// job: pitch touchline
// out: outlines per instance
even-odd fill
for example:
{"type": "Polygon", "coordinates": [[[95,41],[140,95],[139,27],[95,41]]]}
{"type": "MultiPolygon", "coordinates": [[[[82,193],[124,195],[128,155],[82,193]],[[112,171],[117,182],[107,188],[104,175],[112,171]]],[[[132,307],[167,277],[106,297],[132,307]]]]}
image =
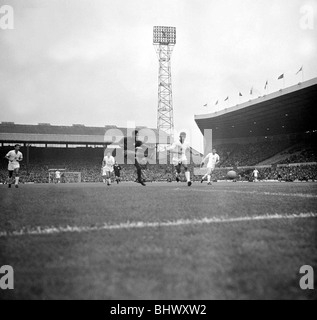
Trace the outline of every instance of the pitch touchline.
{"type": "Polygon", "coordinates": [[[214,192],[226,192],[230,193],[247,194],[263,195],[278,196],[288,196],[293,197],[312,198],[317,198],[317,195],[312,194],[294,193],[280,193],[276,192],[276,193],[269,192],[245,191],[233,190],[221,189],[217,189],[205,190],[194,188],[191,189],[187,188],[187,190],[192,190],[202,192],[209,192],[207,193],[214,192]]]}
{"type": "Polygon", "coordinates": [[[0,232],[0,237],[31,235],[44,235],[66,233],[78,233],[95,231],[110,230],[135,229],[140,228],[151,228],[168,227],[190,225],[198,225],[220,223],[251,221],[255,221],[279,219],[284,219],[317,218],[317,213],[299,213],[301,214],[283,215],[280,214],[243,217],[231,218],[215,218],[189,219],[184,219],[162,222],[129,222],[118,224],[106,224],[92,227],[78,226],[54,227],[44,227],[26,228],[16,231],[9,232],[5,231],[0,232]]]}

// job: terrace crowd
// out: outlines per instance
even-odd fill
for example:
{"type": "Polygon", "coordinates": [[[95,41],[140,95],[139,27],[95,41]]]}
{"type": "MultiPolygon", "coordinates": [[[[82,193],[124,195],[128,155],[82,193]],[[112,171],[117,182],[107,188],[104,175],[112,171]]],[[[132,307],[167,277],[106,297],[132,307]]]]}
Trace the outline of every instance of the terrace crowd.
{"type": "MultiPolygon", "coordinates": [[[[317,171],[316,165],[286,166],[295,163],[301,164],[306,163],[317,162],[317,148],[313,142],[292,144],[289,142],[269,141],[242,145],[234,144],[228,144],[217,146],[217,151],[221,158],[220,169],[215,171],[214,178],[219,180],[225,179],[228,170],[221,168],[232,167],[255,166],[262,161],[274,156],[279,153],[283,159],[272,163],[270,168],[260,168],[260,179],[279,179],[291,181],[298,180],[317,180],[317,171]],[[279,164],[286,164],[283,167],[277,166],[279,164]]],[[[69,172],[80,172],[81,176],[82,182],[98,182],[102,181],[101,174],[101,162],[103,155],[103,148],[75,148],[71,149],[51,148],[39,148],[31,147],[29,151],[29,165],[27,169],[26,164],[26,148],[21,150],[24,155],[24,160],[21,164],[21,168],[20,172],[21,182],[45,183],[49,182],[48,170],[53,168],[64,169],[69,172]]],[[[148,181],[166,181],[173,178],[174,172],[172,165],[153,164],[144,165],[144,178],[148,181]]],[[[1,155],[0,166],[0,183],[3,183],[7,178],[7,162],[4,158],[5,154],[13,147],[2,147],[0,150],[1,155]]],[[[121,171],[122,181],[134,181],[136,177],[135,172],[135,167],[132,165],[122,165],[123,170],[121,171]]],[[[245,170],[240,169],[238,172],[240,179],[245,180],[250,179],[253,169],[245,170]]],[[[193,177],[194,167],[199,167],[199,164],[189,166],[193,177]]],[[[199,175],[194,179],[199,180],[199,175]]]]}
{"type": "MultiPolygon", "coordinates": [[[[292,166],[263,168],[259,168],[259,180],[279,180],[290,181],[301,180],[299,181],[317,180],[317,165],[304,165],[302,166],[292,166]]],[[[48,171],[49,167],[38,165],[31,165],[27,173],[25,166],[22,165],[20,172],[20,179],[22,183],[49,183],[49,178],[48,171]]],[[[174,171],[172,165],[149,165],[144,168],[143,172],[145,180],[150,182],[174,180],[174,171]]],[[[72,172],[81,172],[81,178],[82,182],[100,182],[102,181],[100,164],[92,166],[90,165],[67,166],[67,171],[72,172]]],[[[122,181],[135,181],[136,177],[134,165],[122,165],[123,169],[121,173],[121,177],[122,181]]],[[[248,181],[252,179],[252,173],[253,169],[243,170],[238,168],[237,172],[240,180],[248,181]]],[[[214,172],[213,178],[217,180],[222,180],[226,179],[228,169],[220,168],[214,172]]],[[[0,172],[0,183],[4,183],[7,178],[7,170],[1,167],[0,172]]],[[[194,166],[190,166],[191,176],[198,181],[202,178],[200,175],[193,176],[194,166]]]]}

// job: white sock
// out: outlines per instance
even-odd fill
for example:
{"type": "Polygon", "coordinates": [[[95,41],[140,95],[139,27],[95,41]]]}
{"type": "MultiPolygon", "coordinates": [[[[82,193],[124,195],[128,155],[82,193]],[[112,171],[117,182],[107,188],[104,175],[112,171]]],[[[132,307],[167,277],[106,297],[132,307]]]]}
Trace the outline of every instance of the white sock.
{"type": "Polygon", "coordinates": [[[205,180],[207,176],[207,174],[205,174],[202,178],[202,180],[205,180]]]}
{"type": "Polygon", "coordinates": [[[105,181],[107,180],[103,179],[103,183],[107,182],[105,181]]]}
{"type": "Polygon", "coordinates": [[[211,181],[211,175],[208,175],[208,183],[212,182],[211,181]]]}
{"type": "Polygon", "coordinates": [[[111,184],[111,179],[108,179],[108,183],[111,184]]]}
{"type": "Polygon", "coordinates": [[[190,180],[190,172],[188,171],[185,172],[185,176],[187,180],[188,183],[190,180]]]}
{"type": "Polygon", "coordinates": [[[15,184],[17,185],[19,182],[19,177],[15,177],[15,184]]]}

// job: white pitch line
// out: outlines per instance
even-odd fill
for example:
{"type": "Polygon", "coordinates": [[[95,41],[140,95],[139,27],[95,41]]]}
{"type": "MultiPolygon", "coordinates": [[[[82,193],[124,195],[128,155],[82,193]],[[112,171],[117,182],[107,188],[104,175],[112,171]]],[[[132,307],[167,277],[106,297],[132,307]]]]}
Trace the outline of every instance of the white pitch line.
{"type": "Polygon", "coordinates": [[[225,218],[227,217],[220,218],[212,217],[214,218],[191,219],[181,219],[172,221],[160,222],[129,222],[117,224],[106,224],[93,227],[77,226],[55,227],[37,227],[25,229],[25,228],[18,231],[9,232],[5,231],[0,231],[0,238],[12,236],[35,235],[45,235],[65,233],[78,233],[95,231],[110,230],[135,229],[149,228],[170,227],[192,225],[199,225],[221,223],[223,223],[253,221],[258,221],[280,219],[294,219],[313,218],[317,218],[317,213],[311,213],[304,213],[288,215],[283,215],[279,214],[269,215],[249,216],[232,218],[225,218]]]}
{"type": "Polygon", "coordinates": [[[269,192],[261,191],[263,192],[253,191],[243,191],[239,190],[221,189],[214,189],[204,190],[195,188],[189,189],[189,188],[186,190],[192,190],[202,192],[209,192],[207,193],[216,192],[225,192],[229,193],[246,194],[252,194],[262,196],[260,195],[279,196],[283,196],[283,197],[287,196],[292,197],[311,198],[317,198],[317,195],[313,194],[293,193],[287,193],[269,192]]]}

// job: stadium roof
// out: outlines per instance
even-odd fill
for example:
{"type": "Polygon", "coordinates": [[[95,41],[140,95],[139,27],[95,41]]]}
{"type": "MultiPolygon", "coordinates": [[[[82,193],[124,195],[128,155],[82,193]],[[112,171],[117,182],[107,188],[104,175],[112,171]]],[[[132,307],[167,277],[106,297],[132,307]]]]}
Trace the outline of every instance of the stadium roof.
{"type": "MultiPolygon", "coordinates": [[[[16,124],[12,122],[2,122],[0,125],[0,141],[3,142],[48,143],[64,143],[85,144],[103,144],[113,142],[112,137],[119,137],[126,136],[129,129],[129,133],[135,129],[119,128],[115,126],[95,127],[89,127],[79,124],[75,124],[71,126],[59,126],[46,123],[35,125],[16,124]]],[[[137,127],[141,137],[147,136],[148,138],[147,143],[156,143],[156,138],[159,132],[155,129],[151,129],[146,127],[137,127]]],[[[160,132],[160,142],[163,143],[166,141],[167,137],[164,132],[160,132]]]]}
{"type": "Polygon", "coordinates": [[[196,115],[195,120],[199,128],[204,135],[204,129],[212,129],[214,140],[235,138],[278,135],[282,134],[299,133],[316,130],[317,128],[316,120],[317,112],[317,78],[296,85],[242,104],[218,112],[202,115],[196,115]]]}

